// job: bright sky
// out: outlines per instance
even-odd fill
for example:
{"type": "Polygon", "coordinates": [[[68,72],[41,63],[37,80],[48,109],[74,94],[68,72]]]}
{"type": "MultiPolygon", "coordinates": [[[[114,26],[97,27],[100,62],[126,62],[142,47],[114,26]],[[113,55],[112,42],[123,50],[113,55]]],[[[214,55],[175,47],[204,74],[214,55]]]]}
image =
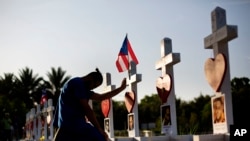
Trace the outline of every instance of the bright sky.
{"type": "MultiPolygon", "coordinates": [[[[213,91],[206,80],[204,70],[204,62],[209,58],[213,57],[213,51],[208,49],[204,49],[204,38],[212,33],[211,24],[211,12],[218,6],[226,10],[227,20],[228,25],[238,25],[238,37],[229,42],[229,52],[231,79],[235,77],[246,77],[250,78],[250,43],[250,0],[208,0],[204,1],[198,0],[179,1],[173,0],[160,0],[156,1],[148,0],[128,0],[124,1],[110,0],[109,1],[77,0],[0,0],[0,77],[5,73],[13,73],[18,75],[20,70],[25,68],[26,66],[32,69],[34,73],[42,76],[47,79],[46,74],[52,67],[56,68],[60,66],[67,71],[67,75],[76,76],[83,76],[98,67],[102,73],[111,72],[112,82],[113,85],[119,86],[123,77],[127,77],[127,72],[122,73],[118,73],[115,64],[117,57],[126,33],[139,62],[137,66],[137,73],[142,74],[142,81],[138,83],[137,89],[138,101],[145,96],[157,93],[156,90],[156,81],[162,72],[155,69],[155,64],[160,58],[160,43],[162,39],[166,37],[172,39],[172,47],[173,53],[180,53],[181,58],[181,62],[174,65],[174,84],[176,97],[188,101],[200,95],[200,93],[213,95],[213,91]]],[[[124,100],[124,92],[114,97],[115,100],[124,100]]],[[[104,86],[102,86],[95,91],[101,92],[104,86]]]]}

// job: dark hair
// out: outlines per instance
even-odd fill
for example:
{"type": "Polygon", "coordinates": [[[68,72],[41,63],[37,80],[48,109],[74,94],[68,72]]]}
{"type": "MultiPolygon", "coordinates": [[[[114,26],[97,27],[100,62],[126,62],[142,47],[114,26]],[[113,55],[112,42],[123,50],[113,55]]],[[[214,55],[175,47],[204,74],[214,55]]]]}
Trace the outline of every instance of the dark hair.
{"type": "Polygon", "coordinates": [[[103,81],[103,77],[101,73],[97,67],[96,70],[97,71],[94,71],[88,74],[88,76],[92,77],[94,80],[100,82],[101,85],[103,81]]]}
{"type": "Polygon", "coordinates": [[[222,97],[218,97],[214,99],[213,102],[219,101],[220,103],[224,104],[223,98],[222,97]]]}

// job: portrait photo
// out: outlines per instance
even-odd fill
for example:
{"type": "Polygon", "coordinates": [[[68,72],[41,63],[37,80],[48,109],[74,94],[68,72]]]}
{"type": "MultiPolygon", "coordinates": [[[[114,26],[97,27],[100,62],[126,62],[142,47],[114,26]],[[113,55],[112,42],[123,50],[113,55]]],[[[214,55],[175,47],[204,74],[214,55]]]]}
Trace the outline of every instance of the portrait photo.
{"type": "Polygon", "coordinates": [[[128,130],[133,130],[134,128],[134,114],[132,113],[130,114],[128,114],[128,130]]]}
{"type": "Polygon", "coordinates": [[[225,99],[224,95],[219,96],[215,97],[212,100],[213,118],[213,122],[214,124],[219,123],[224,123],[226,121],[225,110],[225,99]]]}
{"type": "Polygon", "coordinates": [[[110,122],[109,118],[105,118],[104,123],[104,127],[106,132],[110,132],[110,122]]]}
{"type": "Polygon", "coordinates": [[[170,125],[171,125],[171,116],[170,105],[164,105],[161,107],[162,119],[162,124],[163,126],[170,125]]]}

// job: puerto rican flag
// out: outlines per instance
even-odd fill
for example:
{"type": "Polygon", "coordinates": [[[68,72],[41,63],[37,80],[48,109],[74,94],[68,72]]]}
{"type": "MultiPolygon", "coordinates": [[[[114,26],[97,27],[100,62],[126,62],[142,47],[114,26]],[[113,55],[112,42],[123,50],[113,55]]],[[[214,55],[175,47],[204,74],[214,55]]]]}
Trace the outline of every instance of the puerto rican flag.
{"type": "Polygon", "coordinates": [[[127,37],[127,34],[124,40],[116,61],[116,66],[119,72],[123,72],[129,69],[129,65],[131,61],[134,61],[135,64],[138,64],[139,63],[136,56],[135,57],[135,53],[134,53],[130,43],[127,37]]]}
{"type": "Polygon", "coordinates": [[[44,104],[48,99],[48,97],[46,93],[46,89],[43,89],[42,92],[42,94],[40,102],[41,105],[45,105],[44,104]]]}

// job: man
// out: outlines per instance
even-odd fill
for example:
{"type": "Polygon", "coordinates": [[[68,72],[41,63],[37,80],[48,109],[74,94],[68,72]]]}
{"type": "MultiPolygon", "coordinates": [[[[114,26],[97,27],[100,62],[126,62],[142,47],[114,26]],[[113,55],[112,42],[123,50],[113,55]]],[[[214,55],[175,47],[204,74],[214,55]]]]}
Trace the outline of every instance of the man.
{"type": "Polygon", "coordinates": [[[97,68],[96,71],[90,73],[85,76],[81,77],[76,77],[69,80],[63,87],[61,93],[59,97],[58,105],[56,115],[55,113],[54,126],[59,127],[54,138],[54,141],[67,141],[71,140],[78,141],[104,141],[108,140],[108,136],[103,130],[97,120],[93,111],[88,103],[89,99],[93,100],[97,100],[101,101],[105,99],[108,99],[116,95],[122,91],[126,88],[126,79],[124,78],[121,84],[121,86],[114,90],[103,94],[96,93],[92,90],[96,88],[102,84],[103,80],[102,75],[97,68]]]}

